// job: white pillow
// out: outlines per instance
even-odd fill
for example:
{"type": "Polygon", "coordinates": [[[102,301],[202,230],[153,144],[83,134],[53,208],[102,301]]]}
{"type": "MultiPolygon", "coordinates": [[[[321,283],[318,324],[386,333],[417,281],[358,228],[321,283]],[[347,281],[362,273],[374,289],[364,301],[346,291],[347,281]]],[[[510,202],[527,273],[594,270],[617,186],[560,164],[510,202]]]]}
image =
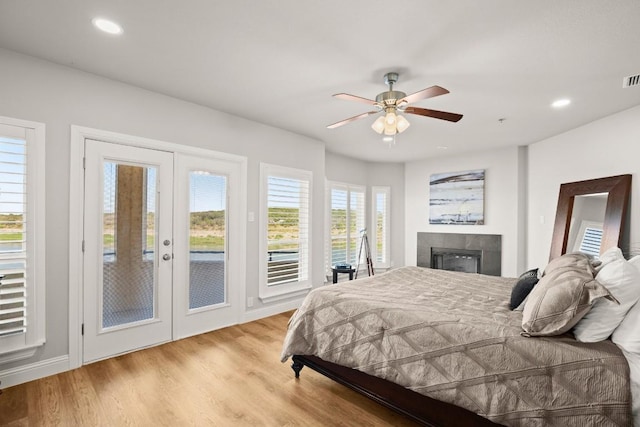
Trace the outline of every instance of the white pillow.
{"type": "Polygon", "coordinates": [[[590,310],[574,328],[573,333],[577,340],[583,342],[597,342],[608,339],[625,318],[625,316],[640,298],[640,270],[626,260],[619,248],[615,247],[606,251],[601,256],[602,266],[596,276],[596,280],[608,289],[611,294],[618,300],[619,304],[603,298],[596,301],[590,310]]]}
{"type": "MultiPolygon", "coordinates": [[[[640,355],[640,303],[636,303],[629,311],[623,321],[614,332],[612,336],[612,341],[628,352],[638,354],[640,355]]],[[[636,256],[627,262],[635,266],[640,272],[640,256],[636,256]]]]}

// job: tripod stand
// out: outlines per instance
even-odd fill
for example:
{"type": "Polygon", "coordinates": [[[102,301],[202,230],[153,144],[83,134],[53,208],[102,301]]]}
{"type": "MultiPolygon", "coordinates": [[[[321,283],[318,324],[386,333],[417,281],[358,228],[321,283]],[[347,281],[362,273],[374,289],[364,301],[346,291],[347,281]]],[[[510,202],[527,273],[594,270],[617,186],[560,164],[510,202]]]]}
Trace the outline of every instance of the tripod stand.
{"type": "Polygon", "coordinates": [[[360,261],[362,257],[362,252],[364,248],[367,266],[368,276],[374,275],[374,271],[370,248],[367,233],[365,228],[361,232],[362,236],[361,238],[361,242],[358,254],[358,262],[355,273],[355,279],[357,279],[359,268],[360,261]]]}

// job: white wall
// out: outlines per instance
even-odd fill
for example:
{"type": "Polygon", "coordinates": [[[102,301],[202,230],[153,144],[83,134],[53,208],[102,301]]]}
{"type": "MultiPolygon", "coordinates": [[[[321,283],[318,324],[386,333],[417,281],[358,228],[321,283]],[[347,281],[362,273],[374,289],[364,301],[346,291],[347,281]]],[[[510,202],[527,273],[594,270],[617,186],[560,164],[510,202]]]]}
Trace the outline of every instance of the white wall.
{"type": "Polygon", "coordinates": [[[524,200],[525,196],[522,192],[523,172],[526,168],[526,147],[513,147],[509,148],[475,153],[462,156],[439,157],[407,163],[405,169],[405,265],[417,265],[417,232],[463,233],[478,234],[502,234],[502,276],[515,277],[522,273],[525,245],[523,223],[526,217],[524,200]],[[485,169],[485,204],[484,209],[485,225],[429,225],[429,180],[431,174],[470,170],[485,169]]]}
{"type": "Polygon", "coordinates": [[[624,174],[632,174],[632,191],[629,220],[629,243],[622,248],[625,253],[640,253],[640,201],[639,192],[640,184],[638,180],[640,171],[640,106],[592,122],[584,126],[536,143],[529,146],[529,162],[528,183],[529,187],[528,204],[529,217],[528,226],[528,268],[544,267],[548,261],[559,188],[564,183],[624,174]]]}
{"type": "MultiPolygon", "coordinates": [[[[0,373],[17,366],[53,359],[68,354],[69,206],[70,125],[76,125],[204,148],[246,156],[248,160],[248,183],[247,210],[259,215],[259,162],[265,162],[313,171],[313,218],[321,219],[313,222],[312,249],[314,254],[322,254],[324,249],[324,144],[306,137],[253,122],[176,99],[26,56],[0,49],[0,115],[46,123],[46,305],[47,343],[33,358],[0,366],[0,373]]],[[[255,306],[245,312],[245,319],[269,314],[269,307],[263,307],[258,298],[258,220],[247,223],[246,280],[246,296],[254,296],[255,306]]],[[[314,286],[324,283],[323,257],[314,257],[312,264],[314,286]]]]}

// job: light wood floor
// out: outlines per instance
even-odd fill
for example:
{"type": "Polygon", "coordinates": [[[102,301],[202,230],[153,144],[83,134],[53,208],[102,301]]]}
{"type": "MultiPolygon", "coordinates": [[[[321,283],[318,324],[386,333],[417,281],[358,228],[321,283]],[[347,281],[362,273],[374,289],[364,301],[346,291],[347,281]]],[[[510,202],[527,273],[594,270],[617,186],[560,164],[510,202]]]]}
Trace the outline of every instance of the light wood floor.
{"type": "Polygon", "coordinates": [[[227,328],[84,366],[78,369],[6,389],[0,396],[0,426],[305,426],[414,426],[412,422],[307,368],[303,369],[299,380],[295,379],[289,362],[282,364],[279,357],[290,312],[257,321],[227,328]]]}

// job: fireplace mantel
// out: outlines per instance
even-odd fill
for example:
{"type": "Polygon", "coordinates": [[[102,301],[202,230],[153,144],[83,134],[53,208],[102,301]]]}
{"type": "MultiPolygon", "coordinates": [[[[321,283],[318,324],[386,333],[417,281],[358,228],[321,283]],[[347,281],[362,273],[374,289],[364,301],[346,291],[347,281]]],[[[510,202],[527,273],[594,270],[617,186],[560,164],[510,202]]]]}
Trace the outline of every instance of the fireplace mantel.
{"type": "Polygon", "coordinates": [[[482,251],[480,272],[484,274],[497,276],[501,276],[501,235],[483,234],[436,233],[426,232],[417,232],[417,265],[423,267],[431,267],[432,253],[432,248],[444,248],[464,250],[475,250],[482,251]]]}

